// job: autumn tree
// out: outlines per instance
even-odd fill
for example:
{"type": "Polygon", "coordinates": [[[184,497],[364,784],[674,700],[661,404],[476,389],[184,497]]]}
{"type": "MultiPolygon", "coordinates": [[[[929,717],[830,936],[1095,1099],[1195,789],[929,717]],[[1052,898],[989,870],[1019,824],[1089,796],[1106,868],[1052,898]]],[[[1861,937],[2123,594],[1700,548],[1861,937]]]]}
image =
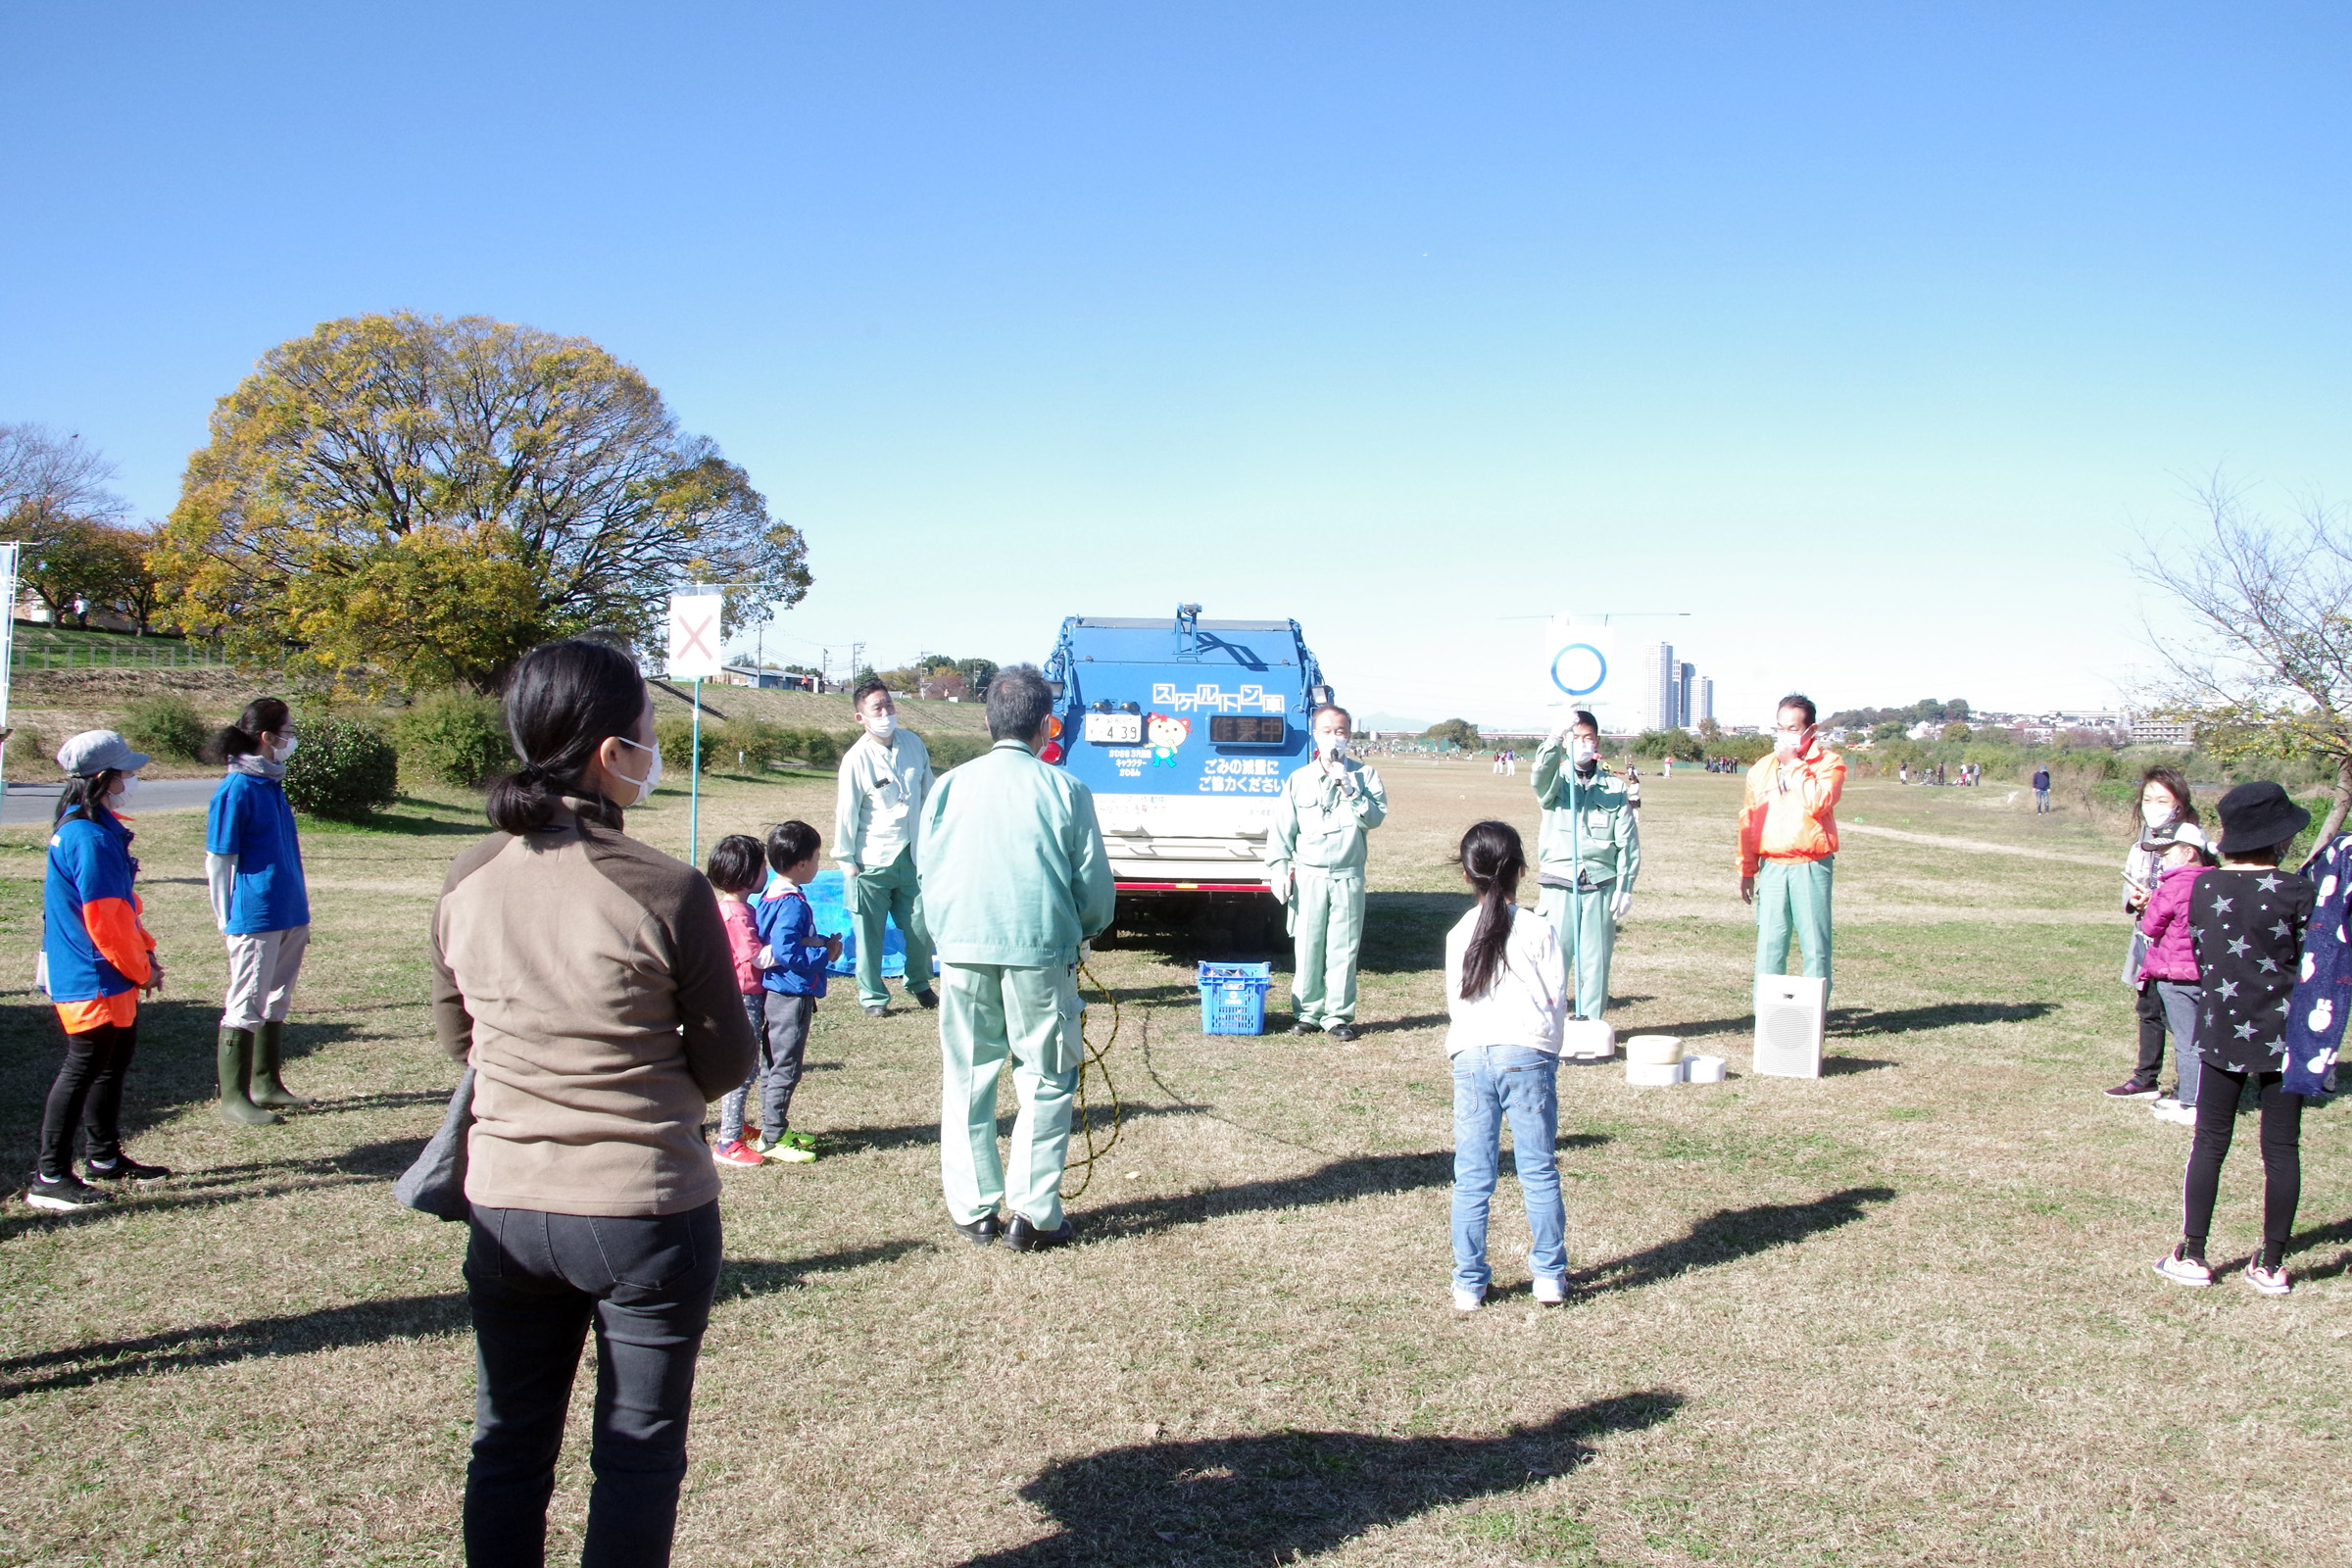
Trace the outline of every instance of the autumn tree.
{"type": "Polygon", "coordinates": [[[275,349],[214,410],[210,444],[193,457],[155,561],[176,623],[217,630],[234,654],[275,656],[362,686],[467,684],[486,689],[534,643],[594,628],[645,642],[661,624],[671,589],[694,582],[724,585],[722,635],[730,636],[802,598],[810,582],[801,533],[769,516],[762,497],[709,440],[683,432],[646,378],[593,343],[477,317],[450,320],[402,313],[336,319],[275,349]]]}
{"type": "Polygon", "coordinates": [[[2158,713],[2194,723],[2197,747],[2223,761],[2308,757],[2333,767],[2335,786],[2318,843],[2336,833],[2352,807],[2352,536],[2340,512],[2312,503],[2292,521],[2277,522],[2247,508],[2241,493],[2216,480],[2197,493],[2201,525],[2184,541],[2144,547],[2134,565],[2141,580],[2164,594],[2189,621],[2188,636],[2150,635],[2170,673],[2150,697],[2158,713]]]}

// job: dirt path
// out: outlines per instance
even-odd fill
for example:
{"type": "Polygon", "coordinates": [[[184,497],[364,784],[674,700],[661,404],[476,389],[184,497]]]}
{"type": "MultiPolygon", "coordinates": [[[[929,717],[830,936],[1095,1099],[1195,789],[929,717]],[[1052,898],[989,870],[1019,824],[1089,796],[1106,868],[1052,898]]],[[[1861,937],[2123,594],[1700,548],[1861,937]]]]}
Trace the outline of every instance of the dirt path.
{"type": "Polygon", "coordinates": [[[2120,866],[2120,860],[1976,840],[1936,836],[1865,824],[1855,821],[1843,821],[1838,824],[1839,831],[1855,833],[1961,851],[2099,867],[2120,866]]]}

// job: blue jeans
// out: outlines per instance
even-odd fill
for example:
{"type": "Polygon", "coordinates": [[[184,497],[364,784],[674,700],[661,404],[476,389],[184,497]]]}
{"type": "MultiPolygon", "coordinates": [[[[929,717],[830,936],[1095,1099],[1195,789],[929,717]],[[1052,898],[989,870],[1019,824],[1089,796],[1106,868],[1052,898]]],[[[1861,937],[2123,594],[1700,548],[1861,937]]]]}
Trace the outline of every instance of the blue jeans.
{"type": "Polygon", "coordinates": [[[574,1378],[590,1328],[597,1342],[597,1376],[590,1456],[593,1479],[582,1560],[584,1568],[662,1568],[670,1557],[698,1353],[718,1280],[722,1236],[716,1200],[685,1213],[654,1217],[593,1217],[473,1206],[465,1271],[477,1344],[476,1420],[464,1502],[463,1542],[469,1568],[544,1568],[547,1513],[574,1378]]]}
{"type": "Polygon", "coordinates": [[[1456,1148],[1451,1216],[1455,1288],[1484,1294],[1492,1276],[1486,1257],[1489,1215],[1499,1168],[1501,1124],[1507,1111],[1512,1132],[1515,1161],[1532,1238],[1529,1267],[1538,1278],[1565,1279],[1564,1208],[1555,1159],[1557,1056],[1523,1047],[1494,1046],[1466,1049],[1452,1055],[1456,1148]]]}
{"type": "Polygon", "coordinates": [[[2195,1036],[2195,1024],[2202,998],[2201,984],[2156,981],[2155,986],[2161,1002],[2168,1030],[2173,1037],[2178,1084],[2177,1095],[2181,1105],[2194,1107],[2198,1102],[2201,1074],[2201,1055],[2195,1036]]]}

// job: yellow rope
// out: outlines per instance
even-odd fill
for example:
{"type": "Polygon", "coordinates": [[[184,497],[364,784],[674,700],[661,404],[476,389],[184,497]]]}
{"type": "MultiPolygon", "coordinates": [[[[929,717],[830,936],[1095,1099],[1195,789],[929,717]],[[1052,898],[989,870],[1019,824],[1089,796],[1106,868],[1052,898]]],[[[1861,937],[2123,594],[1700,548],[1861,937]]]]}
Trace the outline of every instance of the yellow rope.
{"type": "Polygon", "coordinates": [[[1082,960],[1077,971],[1087,987],[1096,992],[1110,1008],[1110,1028],[1098,1046],[1082,1014],[1081,1033],[1084,1058],[1077,1088],[1079,1127],[1087,1152],[1083,1158],[1065,1162],[1065,1181],[1070,1170],[1081,1172],[1077,1188],[1062,1195],[1065,1201],[1075,1200],[1085,1193],[1092,1177],[1092,1165],[1114,1149],[1122,1131],[1123,1106],[1104,1058],[1117,1040],[1120,1028],[1120,1006],[1114,995],[1082,960]],[[1096,1119],[1088,1097],[1087,1080],[1090,1074],[1101,1077],[1102,1091],[1110,1101],[1108,1137],[1098,1147],[1096,1140],[1096,1119]]]}

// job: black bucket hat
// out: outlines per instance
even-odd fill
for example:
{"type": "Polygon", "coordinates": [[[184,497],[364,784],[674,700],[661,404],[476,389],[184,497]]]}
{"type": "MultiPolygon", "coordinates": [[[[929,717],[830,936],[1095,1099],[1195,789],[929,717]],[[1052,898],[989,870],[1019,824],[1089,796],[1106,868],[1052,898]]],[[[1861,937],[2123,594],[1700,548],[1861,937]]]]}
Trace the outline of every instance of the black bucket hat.
{"type": "Polygon", "coordinates": [[[2226,857],[2285,845],[2303,831],[2311,821],[2311,812],[2293,803],[2281,785],[2271,781],[2260,781],[2233,786],[2217,804],[2223,829],[2219,851],[2226,857]]]}

